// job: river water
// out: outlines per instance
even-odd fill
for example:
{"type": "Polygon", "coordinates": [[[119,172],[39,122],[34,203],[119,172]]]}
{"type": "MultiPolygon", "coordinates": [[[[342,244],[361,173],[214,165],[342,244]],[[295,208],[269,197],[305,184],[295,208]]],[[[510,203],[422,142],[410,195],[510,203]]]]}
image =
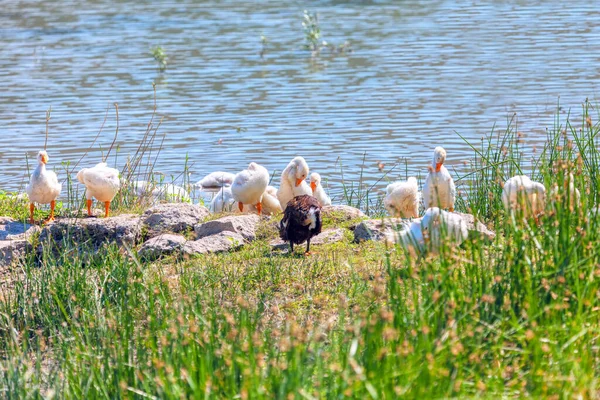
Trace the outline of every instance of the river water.
{"type": "MultiPolygon", "coordinates": [[[[44,142],[45,111],[52,108],[48,149],[52,164],[64,178],[62,163],[77,161],[91,144],[110,105],[119,104],[118,156],[108,162],[122,166],[127,156],[135,151],[147,128],[153,106],[152,82],[156,82],[157,114],[164,119],[157,133],[166,137],[155,168],[169,179],[181,176],[187,154],[191,182],[216,169],[237,172],[255,160],[272,171],[280,172],[292,157],[303,154],[313,171],[320,172],[334,196],[341,194],[341,167],[346,180],[358,182],[365,152],[364,183],[373,184],[383,176],[377,164],[385,163],[384,172],[397,162],[402,164],[380,182],[410,174],[424,175],[434,147],[442,144],[448,152],[448,163],[458,171],[471,153],[456,132],[476,142],[494,126],[505,127],[509,118],[517,112],[519,128],[531,143],[542,143],[560,100],[564,114],[571,107],[577,115],[585,98],[595,100],[600,83],[600,9],[587,2],[541,1],[295,1],[289,0],[267,1],[211,0],[203,1],[71,1],[5,0],[0,11],[0,190],[19,190],[27,181],[26,155],[33,158],[44,142]],[[340,45],[348,40],[352,51],[340,55],[325,51],[314,57],[304,49],[303,9],[318,13],[323,40],[340,45]],[[167,70],[161,73],[148,50],[161,45],[169,58],[167,70]],[[261,35],[267,39],[262,58],[261,35]]],[[[111,108],[102,135],[82,163],[94,165],[112,140],[117,120],[111,108]]]]}

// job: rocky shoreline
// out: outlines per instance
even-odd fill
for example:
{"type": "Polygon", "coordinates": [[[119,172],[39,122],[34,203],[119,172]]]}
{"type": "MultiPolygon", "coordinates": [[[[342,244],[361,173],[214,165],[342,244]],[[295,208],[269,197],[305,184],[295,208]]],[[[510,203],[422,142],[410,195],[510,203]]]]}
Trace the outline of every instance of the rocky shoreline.
{"type": "MultiPolygon", "coordinates": [[[[202,206],[183,203],[166,203],[150,208],[140,215],[124,214],[107,218],[59,218],[54,222],[44,226],[32,225],[6,217],[0,217],[0,266],[7,267],[33,252],[41,259],[45,251],[59,252],[66,245],[76,243],[95,249],[108,243],[127,246],[135,251],[142,260],[155,260],[166,255],[177,254],[188,257],[203,254],[233,251],[256,240],[259,225],[270,218],[251,214],[233,214],[210,220],[210,211],[202,206]]],[[[347,221],[356,220],[357,224],[344,228],[335,227],[326,229],[311,242],[316,245],[339,242],[347,239],[346,231],[352,231],[352,240],[356,242],[385,240],[386,234],[405,227],[408,221],[397,218],[369,219],[358,209],[347,206],[328,206],[323,209],[323,215],[347,221]]],[[[496,234],[469,214],[460,214],[467,223],[470,233],[492,241],[496,234]]],[[[273,250],[287,250],[287,245],[278,239],[269,242],[273,250]]],[[[276,230],[276,223],[267,224],[268,229],[276,230]]]]}

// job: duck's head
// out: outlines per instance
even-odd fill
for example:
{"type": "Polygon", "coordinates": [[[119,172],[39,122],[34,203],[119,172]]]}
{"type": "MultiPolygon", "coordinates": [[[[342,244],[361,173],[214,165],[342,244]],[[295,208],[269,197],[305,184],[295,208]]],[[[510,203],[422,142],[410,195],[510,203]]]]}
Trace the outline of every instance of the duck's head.
{"type": "Polygon", "coordinates": [[[312,190],[313,194],[315,192],[317,188],[321,183],[321,179],[320,174],[316,173],[312,173],[310,176],[310,186],[312,190]]]}
{"type": "Polygon", "coordinates": [[[49,159],[47,152],[44,150],[40,151],[39,150],[37,157],[38,163],[43,164],[47,164],[47,163],[49,159]]]}
{"type": "Polygon", "coordinates": [[[296,187],[298,186],[305,180],[309,173],[309,168],[306,162],[303,157],[295,157],[288,166],[289,170],[288,171],[288,177],[291,183],[292,181],[296,187]]]}
{"type": "Polygon", "coordinates": [[[446,152],[443,148],[438,146],[434,150],[433,160],[432,164],[434,168],[435,172],[439,172],[446,158],[446,152]]]}

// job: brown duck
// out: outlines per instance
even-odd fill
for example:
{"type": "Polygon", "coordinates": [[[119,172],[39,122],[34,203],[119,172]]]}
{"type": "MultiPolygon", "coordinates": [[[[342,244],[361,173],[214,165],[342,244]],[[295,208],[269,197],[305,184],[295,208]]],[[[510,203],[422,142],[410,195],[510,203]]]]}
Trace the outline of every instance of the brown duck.
{"type": "Polygon", "coordinates": [[[310,239],[315,236],[321,233],[322,224],[321,217],[321,205],[315,197],[308,195],[301,195],[295,197],[287,203],[279,228],[280,238],[285,241],[289,242],[292,253],[294,249],[294,244],[300,244],[306,241],[307,243],[306,253],[310,255],[310,239]]]}

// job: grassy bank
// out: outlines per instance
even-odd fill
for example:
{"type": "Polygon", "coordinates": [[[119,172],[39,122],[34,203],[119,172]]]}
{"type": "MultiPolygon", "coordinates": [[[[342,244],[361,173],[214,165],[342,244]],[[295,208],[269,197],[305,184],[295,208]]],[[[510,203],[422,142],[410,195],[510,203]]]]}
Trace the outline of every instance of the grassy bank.
{"type": "MultiPolygon", "coordinates": [[[[600,219],[589,211],[598,203],[598,127],[586,106],[578,124],[558,119],[548,132],[547,145],[535,154],[522,155],[521,137],[511,126],[473,146],[473,163],[456,178],[463,196],[458,208],[475,214],[497,231],[496,242],[467,241],[461,248],[443,248],[439,256],[413,260],[398,248],[387,249],[382,243],[354,244],[348,241],[316,247],[314,257],[290,256],[272,251],[267,241],[276,233],[264,226],[259,240],[237,252],[189,259],[171,259],[142,264],[130,249],[108,246],[96,254],[72,246],[59,256],[48,254],[40,267],[30,258],[12,272],[12,286],[3,288],[4,299],[0,304],[0,389],[5,397],[114,398],[369,398],[474,396],[479,397],[517,396],[554,397],[597,397],[600,276],[600,219]],[[555,190],[539,223],[511,218],[504,212],[500,198],[501,183],[521,170],[555,190]],[[569,207],[563,183],[571,171],[582,194],[582,204],[569,207]]],[[[332,218],[325,226],[338,226],[343,223],[332,218]]]]}

